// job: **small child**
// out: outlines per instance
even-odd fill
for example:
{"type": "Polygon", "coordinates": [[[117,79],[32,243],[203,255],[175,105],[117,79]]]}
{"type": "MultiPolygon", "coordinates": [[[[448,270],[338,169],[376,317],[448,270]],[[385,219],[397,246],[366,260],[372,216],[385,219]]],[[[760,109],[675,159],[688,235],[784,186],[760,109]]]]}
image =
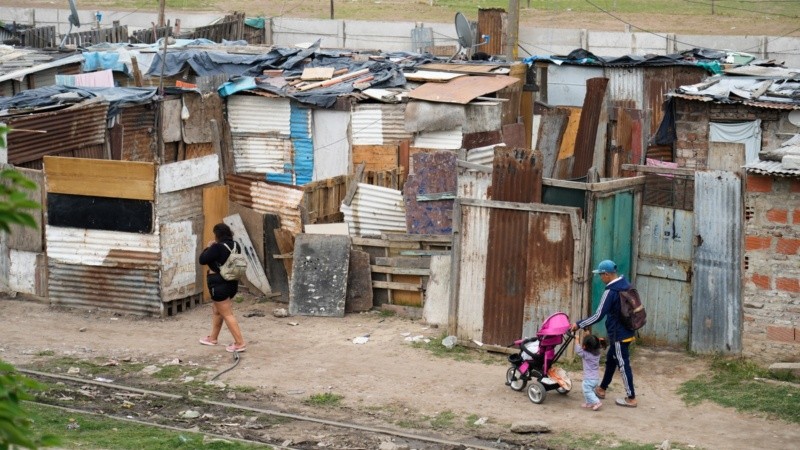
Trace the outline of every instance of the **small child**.
{"type": "Polygon", "coordinates": [[[583,359],[583,380],[582,385],[585,402],[581,407],[590,408],[594,411],[600,410],[602,403],[595,393],[595,388],[599,383],[599,365],[601,350],[600,352],[601,344],[597,337],[587,333],[583,338],[582,345],[576,341],[576,353],[583,359]]]}

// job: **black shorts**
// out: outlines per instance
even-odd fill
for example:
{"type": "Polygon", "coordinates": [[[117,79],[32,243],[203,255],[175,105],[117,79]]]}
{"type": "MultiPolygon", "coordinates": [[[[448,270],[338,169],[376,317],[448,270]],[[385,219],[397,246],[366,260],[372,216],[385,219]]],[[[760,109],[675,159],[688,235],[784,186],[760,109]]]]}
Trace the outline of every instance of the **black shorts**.
{"type": "Polygon", "coordinates": [[[207,276],[207,284],[212,300],[217,301],[222,301],[233,298],[238,292],[238,280],[229,281],[222,278],[222,276],[217,273],[209,273],[207,276]]]}

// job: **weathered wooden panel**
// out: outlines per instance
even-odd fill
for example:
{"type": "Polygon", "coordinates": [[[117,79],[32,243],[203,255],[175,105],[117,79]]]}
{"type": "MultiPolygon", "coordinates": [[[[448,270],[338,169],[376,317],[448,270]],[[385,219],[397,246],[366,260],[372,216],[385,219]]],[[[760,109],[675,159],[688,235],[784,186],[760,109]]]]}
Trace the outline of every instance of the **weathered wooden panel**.
{"type": "Polygon", "coordinates": [[[345,236],[311,235],[301,234],[296,237],[289,307],[290,314],[297,315],[340,317],[344,316],[350,253],[350,238],[345,236]]]}
{"type": "Polygon", "coordinates": [[[708,142],[709,148],[707,167],[711,170],[715,170],[737,172],[741,171],[746,162],[745,157],[745,143],[721,142],[712,142],[708,142]]]}
{"type": "Polygon", "coordinates": [[[469,340],[473,339],[482,340],[484,327],[484,309],[486,305],[486,279],[490,209],[462,204],[454,210],[460,220],[454,226],[454,250],[452,264],[451,305],[457,304],[457,314],[451,314],[455,310],[451,307],[448,319],[449,327],[461,339],[469,340]]]}
{"type": "Polygon", "coordinates": [[[478,97],[495,92],[515,84],[519,84],[519,80],[513,77],[502,75],[494,76],[468,77],[461,77],[442,83],[426,83],[408,93],[408,97],[414,99],[436,102],[440,102],[462,104],[466,104],[478,97]]]}
{"type": "Polygon", "coordinates": [[[562,108],[556,108],[541,115],[540,125],[538,129],[538,137],[535,150],[542,155],[542,176],[545,178],[553,178],[560,148],[569,120],[570,113],[569,110],[562,108]]]}
{"type": "Polygon", "coordinates": [[[54,193],[143,200],[155,200],[155,165],[151,163],[99,160],[90,159],[53,157],[47,156],[44,161],[47,192],[54,193]]]}
{"type": "Polygon", "coordinates": [[[211,120],[216,120],[218,124],[223,122],[222,109],[223,102],[220,96],[215,92],[201,95],[197,93],[183,93],[182,98],[184,105],[189,110],[189,117],[181,121],[182,129],[183,141],[187,144],[207,143],[212,142],[213,138],[212,130],[209,124],[211,120]]]}
{"type": "Polygon", "coordinates": [[[160,230],[162,266],[161,277],[161,297],[164,302],[191,296],[200,293],[202,286],[198,281],[197,259],[200,236],[195,232],[192,222],[187,221],[161,224],[160,230]]]}
{"type": "Polygon", "coordinates": [[[365,171],[379,171],[390,170],[398,167],[398,145],[353,145],[352,152],[352,159],[354,166],[365,162],[365,171]]]}
{"type": "Polygon", "coordinates": [[[341,222],[343,219],[343,215],[340,210],[340,206],[344,198],[347,191],[347,177],[343,176],[336,177],[309,183],[303,186],[304,192],[304,203],[308,216],[308,223],[324,223],[341,222]]]}
{"type": "Polygon", "coordinates": [[[351,250],[349,263],[347,289],[347,295],[345,305],[345,313],[362,312],[371,310],[373,306],[373,292],[369,253],[356,250],[351,250]]]}
{"type": "MultiPolygon", "coordinates": [[[[484,52],[490,55],[504,55],[505,45],[504,39],[507,35],[507,31],[506,27],[508,14],[503,8],[478,8],[478,17],[477,30],[475,44],[482,42],[481,36],[485,35],[490,36],[489,42],[482,46],[478,47],[479,51],[484,52]]],[[[513,59],[512,55],[506,55],[511,59],[513,59]]]]}
{"type": "Polygon", "coordinates": [[[432,325],[446,326],[448,323],[448,318],[449,302],[451,297],[450,292],[451,278],[450,274],[451,266],[451,255],[435,255],[431,257],[430,266],[430,275],[425,292],[425,298],[423,308],[423,318],[427,324],[432,325]]]}
{"type": "MultiPolygon", "coordinates": [[[[216,186],[203,189],[203,239],[201,247],[205,248],[207,243],[214,240],[213,227],[217,224],[223,222],[223,218],[228,215],[228,204],[229,190],[228,186],[216,186]]],[[[205,276],[203,276],[203,296],[204,300],[210,300],[211,298],[207,288],[207,281],[205,276]]]]}
{"type": "Polygon", "coordinates": [[[176,162],[159,166],[158,173],[158,185],[159,193],[167,193],[182,190],[215,182],[219,180],[219,158],[216,154],[203,157],[176,162]]]}
{"type": "Polygon", "coordinates": [[[319,109],[312,110],[313,121],[314,168],[313,179],[319,181],[342,175],[347,175],[350,167],[350,140],[348,135],[351,117],[348,112],[319,109]]]}
{"type": "Polygon", "coordinates": [[[161,128],[163,135],[163,141],[166,143],[177,142],[182,140],[181,112],[183,105],[182,101],[179,99],[169,99],[162,102],[162,123],[161,128]]]}
{"type": "Polygon", "coordinates": [[[8,281],[10,290],[18,293],[32,295],[38,297],[46,297],[47,288],[47,272],[46,259],[44,254],[25,251],[20,251],[11,249],[9,256],[8,281]]]}
{"type": "Polygon", "coordinates": [[[246,274],[248,281],[260,291],[265,294],[271,294],[271,287],[264,271],[264,267],[259,259],[252,242],[245,228],[241,218],[238,214],[234,214],[223,219],[222,221],[230,227],[234,234],[234,240],[240,247],[241,252],[247,257],[248,264],[246,274]]]}
{"type": "Polygon", "coordinates": [[[28,252],[39,253],[43,252],[43,220],[45,183],[44,182],[44,173],[40,170],[17,168],[16,170],[30,180],[36,183],[36,188],[32,190],[28,190],[24,191],[28,199],[36,202],[43,207],[35,210],[26,211],[34,218],[37,224],[35,228],[24,227],[16,224],[10,224],[10,232],[8,233],[8,249],[17,250],[28,252]]]}

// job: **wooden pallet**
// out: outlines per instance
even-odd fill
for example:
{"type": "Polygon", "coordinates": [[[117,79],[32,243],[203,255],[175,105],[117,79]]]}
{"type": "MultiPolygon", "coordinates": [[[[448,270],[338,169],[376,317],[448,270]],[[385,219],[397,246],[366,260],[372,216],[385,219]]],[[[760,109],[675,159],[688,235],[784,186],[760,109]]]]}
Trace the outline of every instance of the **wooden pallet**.
{"type": "Polygon", "coordinates": [[[340,210],[340,206],[344,198],[347,191],[348,177],[343,175],[310,183],[303,186],[304,194],[304,202],[308,217],[308,223],[327,223],[342,222],[344,217],[340,210]]]}
{"type": "Polygon", "coordinates": [[[370,253],[370,265],[373,276],[372,285],[375,305],[385,304],[421,308],[424,304],[424,294],[430,272],[430,256],[437,254],[449,254],[452,243],[452,235],[421,235],[388,233],[374,238],[352,237],[352,248],[370,253]]]}
{"type": "Polygon", "coordinates": [[[163,311],[166,316],[172,316],[177,314],[197,307],[203,304],[202,294],[197,294],[186,298],[165,302],[163,311]]]}

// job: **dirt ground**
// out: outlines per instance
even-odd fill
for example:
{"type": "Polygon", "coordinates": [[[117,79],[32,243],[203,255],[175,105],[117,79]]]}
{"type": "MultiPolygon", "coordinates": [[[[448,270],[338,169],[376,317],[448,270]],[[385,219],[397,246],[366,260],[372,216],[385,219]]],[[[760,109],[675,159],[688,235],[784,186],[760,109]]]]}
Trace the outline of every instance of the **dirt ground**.
{"type": "MultiPolygon", "coordinates": [[[[351,421],[374,416],[376,410],[389,409],[412,418],[449,411],[464,419],[471,415],[486,417],[491,425],[505,427],[516,421],[533,419],[546,421],[555,432],[607,435],[612,439],[658,444],[665,440],[705,449],[793,448],[800,439],[800,427],[707,403],[688,408],[675,393],[681,382],[705,372],[706,363],[680,352],[638,348],[632,361],[640,406],[634,410],[613,405],[613,399],[623,394],[618,378],[612,383],[606,403],[598,413],[581,409],[580,373],[570,373],[576,388],[566,397],[551,391],[542,405],[531,404],[524,392],[514,392],[503,383],[507,365],[501,357],[457,361],[432,355],[428,350],[413,347],[405,338],[421,335],[431,339],[440,339],[443,331],[402,317],[386,317],[374,312],[331,318],[298,316],[275,318],[273,310],[287,305],[246,299],[235,306],[248,346],[238,367],[219,378],[227,384],[255,388],[259,393],[281,397],[285,405],[299,404],[310,396],[327,392],[341,395],[351,421]],[[367,344],[353,344],[353,338],[369,335],[367,344]]],[[[215,374],[231,366],[232,358],[222,347],[201,346],[197,340],[209,333],[209,304],[168,318],[145,318],[88,310],[71,310],[18,300],[0,299],[0,315],[3,319],[3,330],[0,336],[0,358],[22,367],[41,359],[41,353],[80,358],[128,358],[162,365],[179,357],[183,364],[199,364],[215,374]]],[[[220,343],[232,341],[224,328],[220,343]]]]}

